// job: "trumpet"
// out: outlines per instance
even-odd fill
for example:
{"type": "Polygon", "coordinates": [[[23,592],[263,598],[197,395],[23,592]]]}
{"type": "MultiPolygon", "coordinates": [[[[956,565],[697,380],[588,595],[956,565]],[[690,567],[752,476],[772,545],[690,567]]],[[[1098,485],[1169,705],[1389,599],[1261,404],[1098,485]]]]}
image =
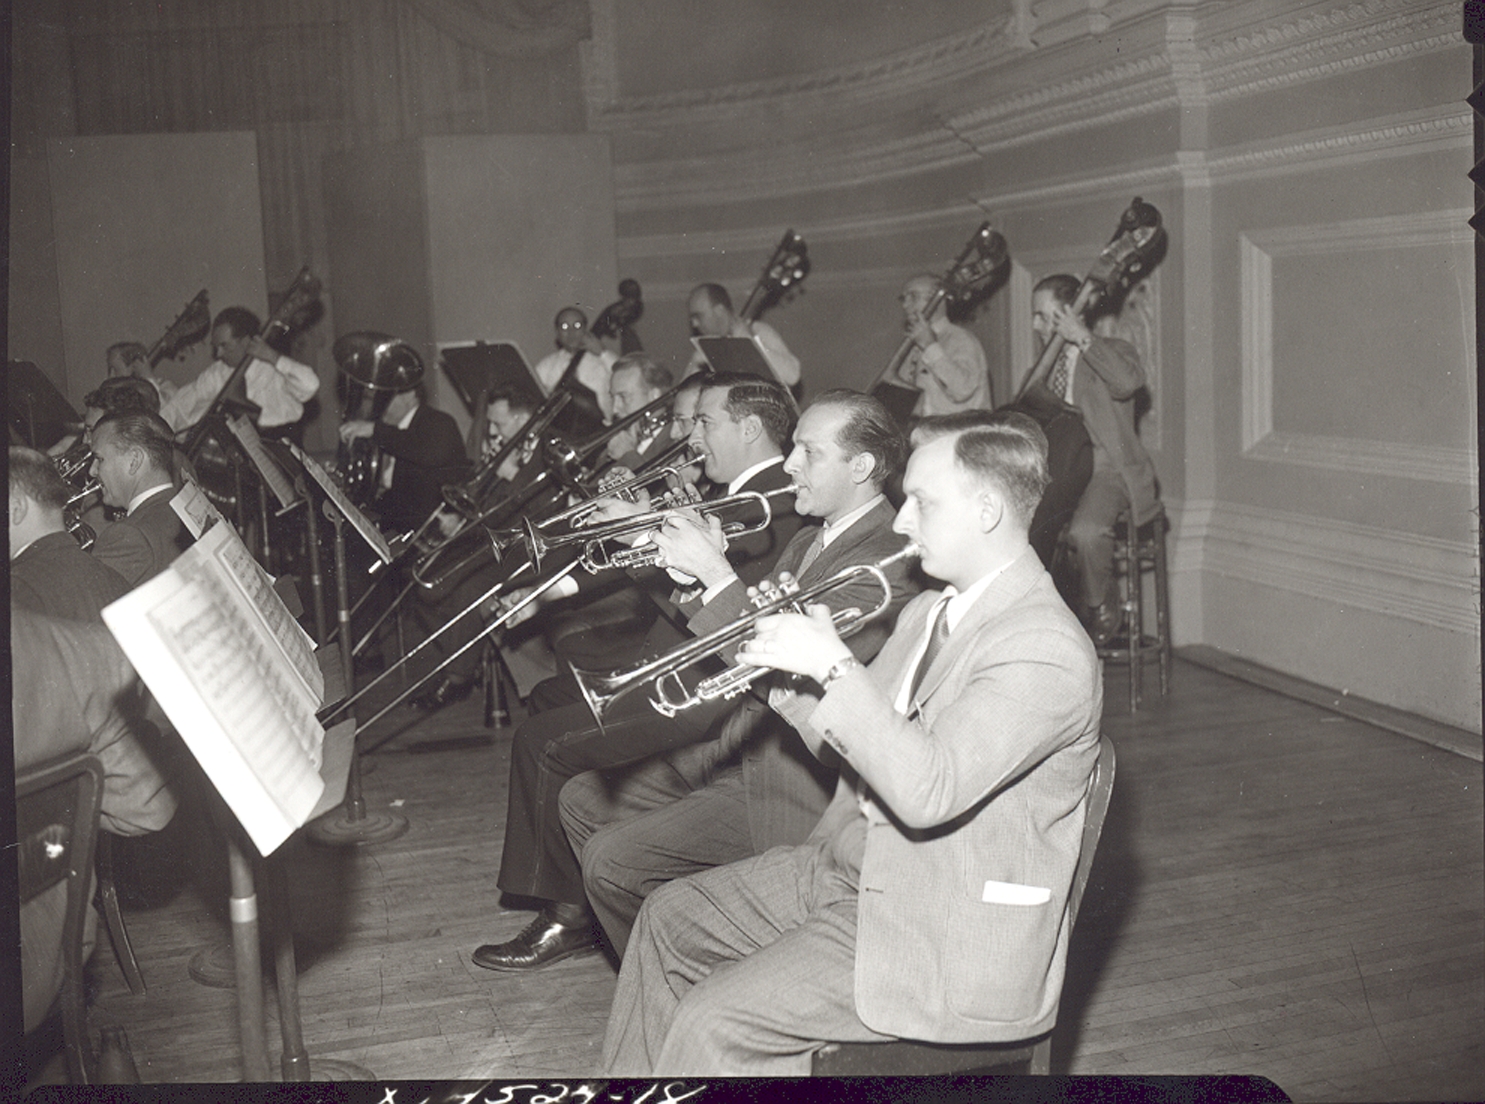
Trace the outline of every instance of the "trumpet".
{"type": "Polygon", "coordinates": [[[77,542],[83,551],[89,550],[95,542],[96,534],[91,526],[83,521],[77,506],[87,499],[103,490],[101,484],[96,478],[90,479],[70,495],[63,507],[63,517],[66,530],[77,542]]]}
{"type": "Polygon", "coordinates": [[[86,483],[86,477],[94,458],[94,454],[86,443],[79,441],[60,455],[53,457],[54,466],[63,480],[70,485],[77,486],[80,475],[86,483]]]}
{"type": "Polygon", "coordinates": [[[573,668],[574,679],[600,727],[611,704],[643,684],[654,682],[655,696],[650,703],[659,714],[669,717],[707,701],[731,699],[746,690],[755,681],[773,669],[740,663],[702,680],[689,693],[680,679],[680,672],[750,636],[759,620],[781,612],[802,612],[809,603],[866,575],[880,586],[882,593],[876,607],[864,612],[855,606],[833,612],[832,619],[838,633],[845,638],[885,611],[892,602],[892,589],[885,570],[895,563],[922,555],[919,546],[910,543],[899,551],[873,563],[850,565],[808,588],[797,590],[765,603],[708,634],[686,642],[663,655],[629,668],[609,673],[573,668]]]}
{"type": "Polygon", "coordinates": [[[653,466],[647,467],[645,471],[608,487],[601,487],[595,497],[581,501],[535,523],[536,528],[545,529],[565,523],[575,526],[585,525],[587,516],[600,507],[604,499],[618,497],[632,502],[641,490],[647,490],[651,486],[674,478],[679,479],[686,468],[696,463],[695,458],[689,455],[690,441],[682,440],[653,460],[653,466]]]}
{"type": "MultiPolygon", "coordinates": [[[[590,574],[616,567],[632,568],[655,565],[659,550],[651,545],[643,544],[609,553],[604,546],[606,542],[640,535],[661,528],[682,506],[649,511],[630,517],[592,525],[550,537],[527,519],[525,523],[527,548],[533,564],[539,569],[543,559],[554,548],[580,544],[584,547],[580,562],[590,574]]],[[[706,518],[739,505],[753,503],[761,509],[761,519],[753,523],[729,522],[723,524],[723,534],[731,538],[763,531],[771,525],[773,514],[771,498],[795,493],[796,488],[791,484],[765,492],[745,491],[689,506],[706,518]]]]}

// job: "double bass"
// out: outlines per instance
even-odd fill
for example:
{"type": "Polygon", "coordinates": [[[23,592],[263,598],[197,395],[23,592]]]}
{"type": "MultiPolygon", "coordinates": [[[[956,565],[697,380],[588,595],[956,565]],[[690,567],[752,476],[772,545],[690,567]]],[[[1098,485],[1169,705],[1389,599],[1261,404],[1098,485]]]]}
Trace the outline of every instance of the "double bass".
{"type": "MultiPolygon", "coordinates": [[[[1009,271],[1010,257],[1005,237],[991,228],[989,221],[981,224],[971,236],[946,273],[940,278],[938,287],[922,312],[925,319],[932,318],[942,303],[966,305],[975,301],[993,285],[998,285],[1009,271]]],[[[899,370],[915,347],[915,340],[909,334],[902,342],[892,357],[867,390],[893,413],[896,420],[905,427],[918,395],[916,390],[894,383],[899,370]]]]}
{"type": "MultiPolygon", "coordinates": [[[[1051,391],[1046,382],[1066,346],[1066,339],[1053,332],[1012,401],[999,409],[1024,412],[1040,424],[1048,439],[1048,466],[1051,479],[1031,524],[1030,541],[1045,564],[1050,564],[1062,529],[1071,518],[1092,476],[1093,446],[1079,409],[1051,391]]],[[[1087,323],[1097,310],[1112,310],[1134,284],[1148,275],[1163,256],[1167,239],[1158,209],[1136,196],[1122,215],[1114,233],[1082,281],[1070,309],[1087,323]]]]}

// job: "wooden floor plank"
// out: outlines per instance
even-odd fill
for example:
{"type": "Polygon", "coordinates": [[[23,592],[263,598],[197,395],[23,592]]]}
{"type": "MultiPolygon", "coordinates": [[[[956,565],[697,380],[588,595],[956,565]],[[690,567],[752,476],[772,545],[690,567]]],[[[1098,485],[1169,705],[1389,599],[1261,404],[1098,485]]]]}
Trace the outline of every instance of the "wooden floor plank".
{"type": "MultiPolygon", "coordinates": [[[[1054,1071],[1082,1074],[1249,1073],[1269,1076],[1297,1100],[1480,1099],[1485,1084],[1485,823],[1478,763],[1180,661],[1169,699],[1152,698],[1132,719],[1125,711],[1122,670],[1108,672],[1105,727],[1120,753],[1114,799],[1073,943],[1053,1059],[1054,1071]]],[[[398,840],[362,849],[323,850],[295,840],[286,846],[305,1038],[310,1055],[357,1062],[384,1078],[580,1077],[594,1074],[616,974],[602,955],[572,959],[534,974],[494,974],[471,964],[474,947],[515,934],[531,914],[504,908],[495,885],[504,826],[510,733],[501,731],[487,744],[434,752],[407,751],[413,744],[479,734],[479,703],[471,699],[429,719],[397,719],[401,734],[364,762],[367,808],[401,811],[412,827],[398,840]]],[[[149,1081],[223,1081],[240,1077],[233,991],[206,989],[186,977],[190,954],[226,933],[224,904],[186,878],[162,903],[126,914],[150,988],[143,998],[129,995],[105,942],[90,970],[96,984],[93,1023],[125,1025],[142,1074],[149,1081]]],[[[276,1067],[277,1021],[269,985],[269,1033],[276,1067]]]]}

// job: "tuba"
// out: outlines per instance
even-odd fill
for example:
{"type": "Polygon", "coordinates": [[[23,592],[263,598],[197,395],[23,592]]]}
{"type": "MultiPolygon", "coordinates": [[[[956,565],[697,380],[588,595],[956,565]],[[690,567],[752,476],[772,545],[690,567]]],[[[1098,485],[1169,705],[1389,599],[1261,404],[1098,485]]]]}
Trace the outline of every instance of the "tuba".
{"type": "MultiPolygon", "coordinates": [[[[385,410],[393,394],[416,386],[423,379],[424,367],[416,350],[406,342],[385,333],[356,331],[337,338],[331,351],[340,373],[343,421],[354,420],[376,421],[385,410]]],[[[351,501],[361,507],[368,506],[376,494],[380,473],[380,452],[369,439],[359,438],[339,445],[336,467],[337,480],[351,501]]]]}

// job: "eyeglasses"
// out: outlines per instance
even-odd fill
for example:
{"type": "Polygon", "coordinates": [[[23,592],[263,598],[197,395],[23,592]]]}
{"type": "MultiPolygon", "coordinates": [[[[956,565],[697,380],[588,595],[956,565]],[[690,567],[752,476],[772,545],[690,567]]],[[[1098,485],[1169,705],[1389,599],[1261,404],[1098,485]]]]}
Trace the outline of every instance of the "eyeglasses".
{"type": "Polygon", "coordinates": [[[557,323],[557,328],[564,331],[571,330],[582,330],[586,328],[586,323],[574,322],[557,323]]]}

